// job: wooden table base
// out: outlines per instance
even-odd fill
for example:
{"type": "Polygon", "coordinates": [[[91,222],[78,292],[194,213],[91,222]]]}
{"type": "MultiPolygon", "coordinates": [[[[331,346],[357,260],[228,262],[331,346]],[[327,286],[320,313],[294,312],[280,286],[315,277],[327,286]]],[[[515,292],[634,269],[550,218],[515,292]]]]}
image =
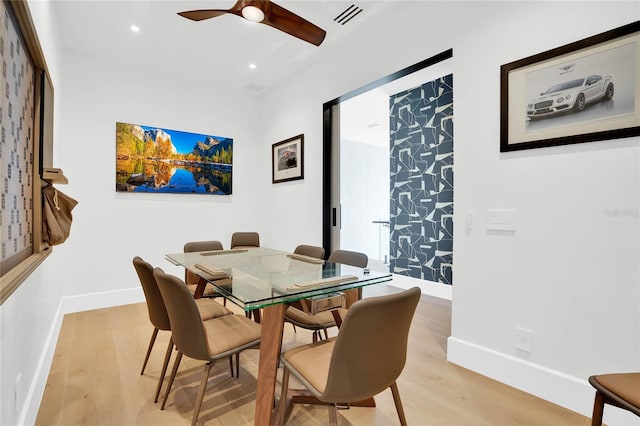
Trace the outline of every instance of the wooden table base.
{"type": "Polygon", "coordinates": [[[268,306],[263,309],[263,316],[261,324],[261,337],[259,361],[254,425],[271,425],[277,418],[274,414],[275,388],[277,372],[282,340],[282,334],[284,326],[284,313],[286,308],[286,304],[278,304],[268,306]]]}
{"type": "MultiPolygon", "coordinates": [[[[304,389],[289,389],[286,397],[285,412],[283,424],[285,424],[291,413],[294,404],[326,405],[330,404],[322,401],[310,394],[308,390],[304,389]]],[[[347,409],[351,406],[364,407],[374,407],[376,406],[374,398],[372,397],[364,400],[350,403],[340,404],[336,405],[338,409],[347,409]]],[[[271,425],[276,425],[279,417],[279,404],[277,404],[272,417],[271,425]]]]}

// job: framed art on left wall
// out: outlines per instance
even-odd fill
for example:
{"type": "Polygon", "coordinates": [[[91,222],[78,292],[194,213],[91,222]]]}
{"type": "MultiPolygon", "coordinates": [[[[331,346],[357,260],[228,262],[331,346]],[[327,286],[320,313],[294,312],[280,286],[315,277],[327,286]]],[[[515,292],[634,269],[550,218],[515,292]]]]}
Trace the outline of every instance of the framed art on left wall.
{"type": "Polygon", "coordinates": [[[116,122],[116,192],[180,193],[219,195],[232,195],[233,138],[200,134],[143,125],[116,122]]]}

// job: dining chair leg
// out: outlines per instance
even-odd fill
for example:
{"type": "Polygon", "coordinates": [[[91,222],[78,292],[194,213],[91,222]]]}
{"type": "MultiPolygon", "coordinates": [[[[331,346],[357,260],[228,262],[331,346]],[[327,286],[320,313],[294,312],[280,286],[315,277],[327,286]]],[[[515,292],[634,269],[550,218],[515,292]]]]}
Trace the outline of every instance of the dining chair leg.
{"type": "Polygon", "coordinates": [[[600,426],[602,425],[604,405],[605,401],[604,396],[600,392],[596,391],[595,397],[592,417],[591,424],[593,426],[600,426]]]}
{"type": "Polygon", "coordinates": [[[326,328],[324,330],[323,328],[325,339],[326,340],[328,340],[329,336],[328,338],[328,332],[326,328]]]}
{"type": "Polygon", "coordinates": [[[283,370],[282,385],[279,404],[278,417],[278,423],[280,426],[284,425],[286,405],[286,402],[288,390],[289,374],[289,370],[285,367],[283,370]]]}
{"type": "Polygon", "coordinates": [[[166,372],[171,356],[173,348],[173,341],[170,337],[168,346],[166,352],[162,368],[157,387],[154,399],[154,403],[157,403],[158,399],[166,372]]]}
{"type": "Polygon", "coordinates": [[[337,408],[336,404],[332,404],[334,403],[328,405],[329,409],[329,417],[330,425],[333,426],[337,426],[337,408]]]}
{"type": "Polygon", "coordinates": [[[192,420],[192,426],[196,425],[199,414],[202,404],[204,395],[210,372],[214,362],[210,361],[204,365],[198,392],[196,399],[196,403],[192,420]]]}
{"type": "MultiPolygon", "coordinates": [[[[240,354],[238,351],[235,355],[236,361],[236,378],[239,378],[239,367],[240,363],[239,358],[240,354]]],[[[230,358],[231,360],[231,355],[230,358]]]]}
{"type": "Polygon", "coordinates": [[[234,377],[234,371],[233,360],[233,356],[231,355],[230,354],[229,359],[230,373],[231,377],[234,377]]]}
{"type": "Polygon", "coordinates": [[[407,424],[399,392],[396,382],[393,382],[390,387],[392,392],[394,401],[400,422],[402,426],[406,426],[407,424]]]}
{"type": "Polygon", "coordinates": [[[140,375],[143,375],[146,366],[152,349],[154,345],[158,332],[158,328],[154,327],[151,338],[149,343],[148,348],[143,364],[140,375]]]}
{"type": "Polygon", "coordinates": [[[182,352],[178,351],[178,353],[174,363],[167,387],[165,391],[165,393],[163,401],[161,406],[161,410],[164,410],[168,397],[171,388],[181,360],[182,356],[182,352]]]}

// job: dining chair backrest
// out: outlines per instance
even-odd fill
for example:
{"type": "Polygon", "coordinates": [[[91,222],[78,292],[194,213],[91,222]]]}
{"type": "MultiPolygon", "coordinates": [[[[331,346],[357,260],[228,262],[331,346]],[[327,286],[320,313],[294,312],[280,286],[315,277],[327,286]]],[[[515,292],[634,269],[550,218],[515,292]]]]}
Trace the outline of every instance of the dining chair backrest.
{"type": "Polygon", "coordinates": [[[362,299],[352,305],[343,321],[332,352],[328,378],[322,400],[329,402],[352,402],[366,399],[379,393],[393,384],[401,373],[404,367],[406,359],[409,330],[421,293],[418,287],[413,288],[393,294],[362,299]]]}
{"type": "MultiPolygon", "coordinates": [[[[335,249],[330,255],[328,261],[332,262],[339,263],[361,268],[365,268],[368,263],[368,257],[365,253],[339,249],[335,249]]],[[[345,303],[346,307],[350,307],[354,302],[362,298],[362,288],[357,288],[343,291],[345,298],[345,303]]]]}
{"type": "MultiPolygon", "coordinates": [[[[221,242],[216,240],[209,240],[207,241],[193,241],[185,243],[183,249],[184,253],[192,252],[211,251],[223,250],[224,248],[221,242]]],[[[185,268],[185,281],[187,285],[198,284],[199,280],[199,276],[185,268]]]]}
{"type": "Polygon", "coordinates": [[[133,260],[133,264],[142,286],[146,301],[150,321],[154,327],[160,330],[171,330],[170,323],[166,307],[153,273],[153,266],[137,255],[133,260]]]}
{"type": "Polygon", "coordinates": [[[232,234],[231,243],[231,248],[244,247],[260,247],[259,233],[255,232],[236,232],[232,234]]]}
{"type": "Polygon", "coordinates": [[[179,351],[191,358],[203,360],[208,360],[210,353],[206,334],[201,316],[197,308],[195,300],[185,284],[180,278],[166,273],[160,268],[156,267],[153,272],[165,304],[171,325],[173,341],[179,351]]]}
{"type": "Polygon", "coordinates": [[[306,245],[302,244],[304,245],[299,245],[295,248],[294,253],[319,259],[324,259],[325,251],[324,247],[310,245],[306,245]]]}
{"type": "Polygon", "coordinates": [[[224,248],[221,242],[216,240],[208,240],[206,241],[191,241],[184,244],[183,251],[186,252],[193,252],[208,251],[223,250],[224,248]]]}
{"type": "Polygon", "coordinates": [[[331,254],[328,260],[331,262],[340,263],[362,268],[366,267],[368,263],[368,256],[363,253],[352,251],[339,249],[335,249],[331,254]]]}

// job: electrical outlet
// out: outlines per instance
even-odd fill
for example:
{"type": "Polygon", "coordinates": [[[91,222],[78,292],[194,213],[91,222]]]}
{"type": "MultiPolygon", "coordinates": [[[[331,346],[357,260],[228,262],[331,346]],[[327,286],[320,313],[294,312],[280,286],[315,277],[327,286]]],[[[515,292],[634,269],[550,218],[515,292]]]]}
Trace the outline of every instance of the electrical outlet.
{"type": "Polygon", "coordinates": [[[516,349],[529,353],[533,352],[532,351],[532,343],[533,331],[518,327],[516,329],[516,340],[515,345],[516,349]]]}

